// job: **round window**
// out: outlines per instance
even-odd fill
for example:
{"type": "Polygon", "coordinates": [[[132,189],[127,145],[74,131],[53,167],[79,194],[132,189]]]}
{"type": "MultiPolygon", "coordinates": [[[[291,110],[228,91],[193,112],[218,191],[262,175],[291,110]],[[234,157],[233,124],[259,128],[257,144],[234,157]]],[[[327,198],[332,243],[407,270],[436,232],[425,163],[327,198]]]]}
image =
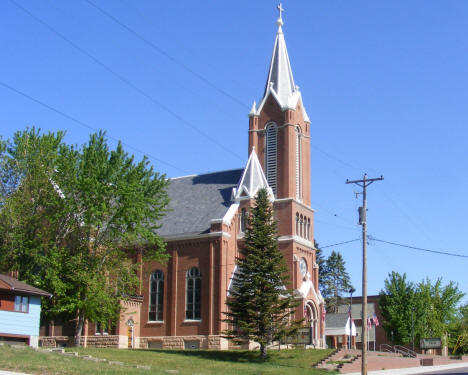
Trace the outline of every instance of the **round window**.
{"type": "Polygon", "coordinates": [[[300,271],[302,276],[305,276],[307,272],[307,263],[305,259],[306,258],[301,258],[299,265],[300,267],[300,271]]]}

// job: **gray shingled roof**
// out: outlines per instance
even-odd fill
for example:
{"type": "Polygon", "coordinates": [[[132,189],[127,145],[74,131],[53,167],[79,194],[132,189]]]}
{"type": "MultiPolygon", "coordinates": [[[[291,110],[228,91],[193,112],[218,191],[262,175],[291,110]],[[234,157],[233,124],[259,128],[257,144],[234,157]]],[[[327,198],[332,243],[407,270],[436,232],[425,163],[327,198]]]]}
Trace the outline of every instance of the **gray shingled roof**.
{"type": "Polygon", "coordinates": [[[350,316],[346,313],[327,313],[326,315],[326,319],[325,323],[327,328],[341,328],[345,327],[349,317],[350,316]]]}
{"type": "Polygon", "coordinates": [[[231,201],[232,188],[237,186],[242,174],[243,169],[237,169],[171,179],[170,185],[168,189],[168,193],[170,200],[169,208],[171,209],[162,220],[162,226],[157,233],[165,237],[170,236],[208,233],[210,228],[210,220],[223,218],[230,205],[234,202],[231,201]]]}

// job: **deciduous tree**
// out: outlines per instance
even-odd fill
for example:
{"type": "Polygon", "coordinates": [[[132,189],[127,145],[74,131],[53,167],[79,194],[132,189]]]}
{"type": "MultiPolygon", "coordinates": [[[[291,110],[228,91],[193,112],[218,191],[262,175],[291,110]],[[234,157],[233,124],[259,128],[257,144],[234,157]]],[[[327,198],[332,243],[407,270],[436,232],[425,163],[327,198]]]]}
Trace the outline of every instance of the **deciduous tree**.
{"type": "Polygon", "coordinates": [[[164,243],[156,233],[159,221],[164,213],[168,202],[166,191],[167,180],[152,169],[146,158],[139,162],[127,154],[120,143],[114,150],[109,149],[103,132],[91,135],[88,143],[79,148],[67,145],[63,140],[64,132],[42,134],[34,129],[16,133],[2,153],[1,176],[9,176],[9,189],[3,189],[5,198],[0,213],[0,267],[4,270],[18,270],[22,279],[54,293],[44,310],[50,319],[56,316],[72,318],[76,321],[75,344],[79,345],[84,320],[104,323],[117,318],[120,308],[120,300],[135,292],[137,280],[134,265],[137,256],[163,261],[166,257],[164,243]]]}
{"type": "Polygon", "coordinates": [[[393,337],[394,343],[399,344],[408,344],[414,339],[417,346],[420,338],[429,337],[438,337],[444,340],[452,324],[457,318],[458,304],[464,295],[455,283],[451,282],[444,286],[440,278],[433,283],[428,279],[424,280],[417,284],[407,281],[406,274],[401,275],[393,271],[385,281],[385,287],[380,293],[380,307],[383,318],[383,326],[387,333],[388,337],[393,337]]]}

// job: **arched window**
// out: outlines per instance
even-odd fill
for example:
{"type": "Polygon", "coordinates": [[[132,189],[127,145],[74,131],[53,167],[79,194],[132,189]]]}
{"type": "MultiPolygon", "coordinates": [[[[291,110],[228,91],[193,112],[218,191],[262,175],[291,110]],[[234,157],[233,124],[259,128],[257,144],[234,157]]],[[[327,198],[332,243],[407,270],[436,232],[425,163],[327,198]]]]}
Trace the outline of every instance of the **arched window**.
{"type": "Polygon", "coordinates": [[[240,218],[240,231],[244,233],[247,227],[247,213],[246,208],[242,208],[240,218]]]}
{"type": "Polygon", "coordinates": [[[302,200],[302,162],[301,141],[301,132],[299,127],[296,127],[296,199],[298,200],[302,200]]]}
{"type": "Polygon", "coordinates": [[[310,217],[307,221],[307,239],[311,240],[310,239],[310,228],[311,224],[310,217]]]}
{"type": "Polygon", "coordinates": [[[303,217],[304,216],[300,215],[300,237],[304,237],[304,222],[303,217]]]}
{"type": "Polygon", "coordinates": [[[265,167],[266,177],[269,185],[272,189],[274,194],[276,195],[277,181],[277,124],[271,123],[266,127],[265,148],[265,167]]]}
{"type": "Polygon", "coordinates": [[[296,235],[300,236],[298,235],[300,235],[299,224],[300,224],[299,213],[296,213],[296,235]]]}
{"type": "Polygon", "coordinates": [[[164,276],[163,271],[157,270],[151,273],[150,282],[150,293],[149,314],[148,321],[163,321],[163,311],[164,289],[164,276]]]}
{"type": "Polygon", "coordinates": [[[200,309],[201,311],[201,275],[199,269],[194,267],[187,271],[186,276],[186,320],[200,320],[201,318],[200,309]]]}

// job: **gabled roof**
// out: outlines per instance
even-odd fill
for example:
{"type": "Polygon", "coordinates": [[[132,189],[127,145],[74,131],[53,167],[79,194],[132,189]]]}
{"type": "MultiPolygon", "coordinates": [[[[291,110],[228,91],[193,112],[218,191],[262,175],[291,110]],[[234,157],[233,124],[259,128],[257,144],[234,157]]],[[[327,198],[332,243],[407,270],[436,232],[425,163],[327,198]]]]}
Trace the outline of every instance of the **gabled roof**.
{"type": "Polygon", "coordinates": [[[251,152],[248,161],[241,178],[237,187],[233,189],[233,196],[235,200],[239,200],[245,198],[251,199],[255,197],[257,193],[260,189],[267,189],[271,199],[275,198],[274,197],[273,192],[269,186],[266,178],[257,156],[254,148],[251,152]]]}
{"type": "Polygon", "coordinates": [[[41,296],[52,297],[52,294],[24,283],[6,275],[0,274],[0,290],[4,290],[21,294],[41,296]]]}
{"type": "Polygon", "coordinates": [[[209,233],[210,227],[210,221],[214,219],[220,219],[224,217],[230,206],[233,203],[231,199],[232,189],[237,186],[242,174],[243,169],[236,169],[205,174],[188,176],[171,179],[168,190],[168,194],[170,199],[169,207],[170,211],[166,214],[162,220],[162,226],[157,233],[164,237],[175,237],[185,235],[209,233]]]}
{"type": "MultiPolygon", "coordinates": [[[[301,94],[298,86],[295,85],[282,27],[283,23],[281,15],[277,22],[278,28],[274,45],[268,76],[265,87],[264,95],[257,109],[255,101],[248,116],[259,115],[268,97],[272,95],[276,100],[283,111],[287,109],[296,109],[299,99],[301,99],[301,94]]],[[[300,107],[305,122],[310,122],[309,118],[305,110],[304,105],[300,107]]]]}

